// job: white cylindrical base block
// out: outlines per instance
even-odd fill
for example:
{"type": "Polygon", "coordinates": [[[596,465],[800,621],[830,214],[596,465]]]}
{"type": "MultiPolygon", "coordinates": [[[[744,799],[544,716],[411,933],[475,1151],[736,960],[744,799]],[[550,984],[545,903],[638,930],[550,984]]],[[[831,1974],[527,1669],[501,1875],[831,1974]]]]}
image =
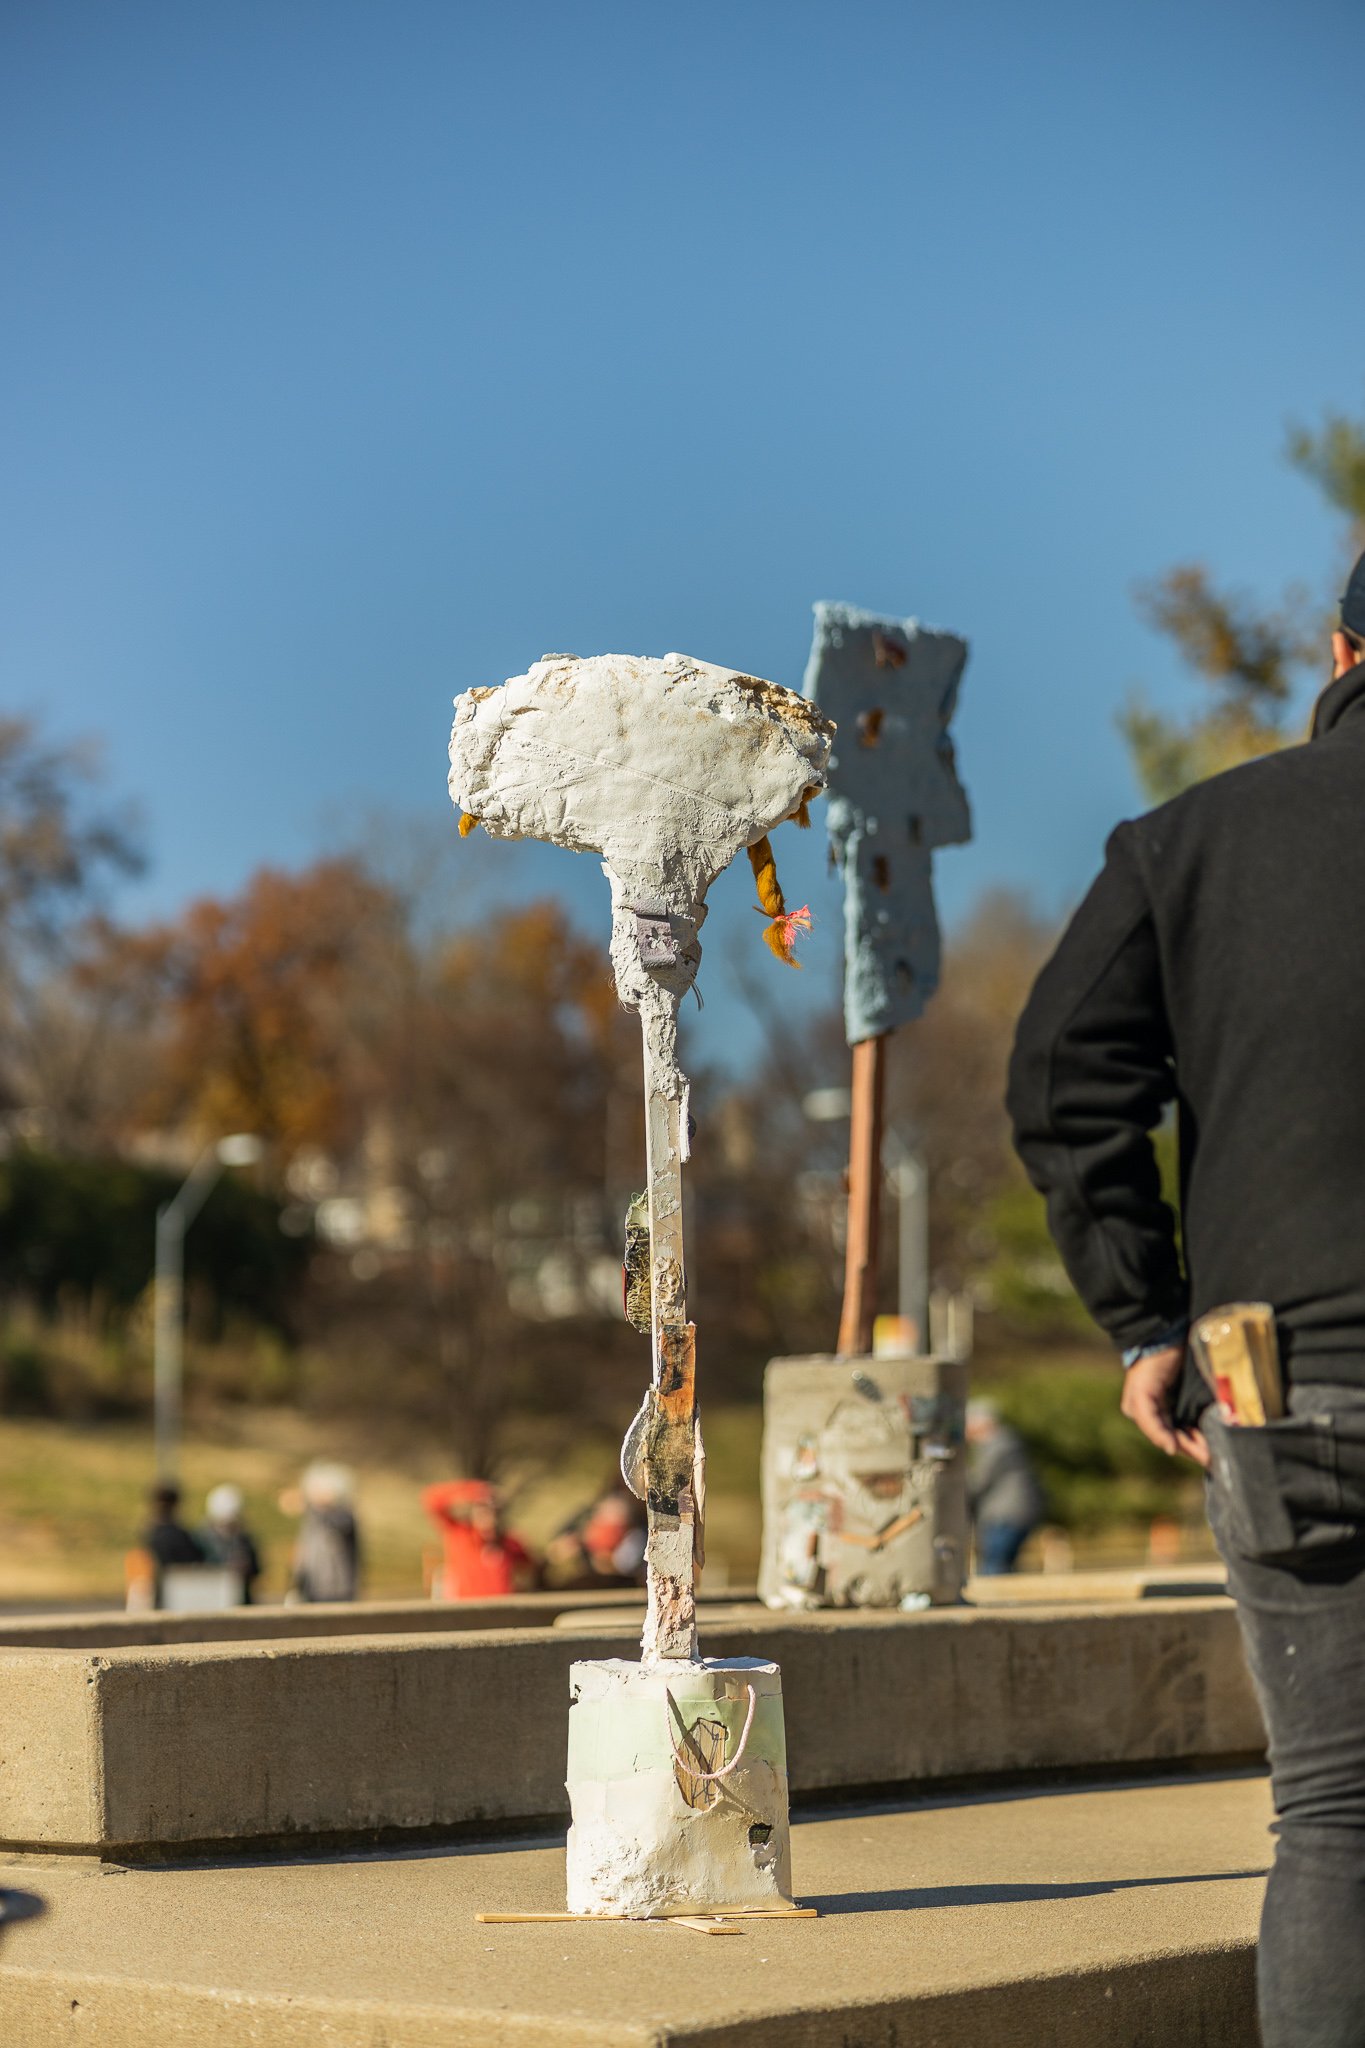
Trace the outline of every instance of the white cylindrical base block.
{"type": "Polygon", "coordinates": [[[791,1898],[787,1773],[780,1670],[776,1665],[746,1658],[691,1663],[661,1660],[645,1665],[617,1659],[572,1665],[567,1787],[572,1811],[567,1854],[567,1906],[575,1914],[647,1918],[741,1906],[781,1904],[791,1898]]]}

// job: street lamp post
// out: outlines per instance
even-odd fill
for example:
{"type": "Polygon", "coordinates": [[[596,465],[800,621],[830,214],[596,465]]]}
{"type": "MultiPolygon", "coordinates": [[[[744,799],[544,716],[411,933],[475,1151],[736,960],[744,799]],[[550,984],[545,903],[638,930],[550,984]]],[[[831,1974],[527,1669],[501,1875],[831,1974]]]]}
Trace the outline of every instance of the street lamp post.
{"type": "MultiPolygon", "coordinates": [[[[929,1194],[927,1164],[917,1141],[892,1128],[884,1132],[882,1159],[898,1203],[898,1311],[903,1323],[914,1332],[915,1353],[922,1356],[931,1350],[929,1323],[929,1194]]],[[[843,1087],[822,1087],[807,1093],[802,1104],[804,1115],[813,1122],[832,1122],[847,1118],[851,1112],[851,1092],[843,1087]]]]}
{"type": "Polygon", "coordinates": [[[213,1188],[223,1167],[248,1166],[261,1158],[261,1141],[253,1135],[241,1133],[226,1137],[205,1148],[176,1195],[157,1211],[155,1241],[154,1392],[155,1463],[158,1480],[170,1484],[178,1478],[183,1382],[183,1317],[184,1235],[213,1188]]]}
{"type": "Polygon", "coordinates": [[[890,1171],[898,1202],[898,1309],[901,1319],[914,1333],[914,1350],[920,1356],[931,1350],[929,1327],[929,1194],[926,1162],[919,1147],[894,1130],[887,1133],[890,1171]]]}

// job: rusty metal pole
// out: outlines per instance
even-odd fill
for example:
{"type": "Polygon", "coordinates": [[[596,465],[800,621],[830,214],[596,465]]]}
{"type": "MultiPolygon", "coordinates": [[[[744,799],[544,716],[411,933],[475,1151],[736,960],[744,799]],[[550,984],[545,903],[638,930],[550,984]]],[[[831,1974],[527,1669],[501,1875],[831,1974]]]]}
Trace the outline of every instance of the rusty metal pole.
{"type": "Polygon", "coordinates": [[[853,1044],[845,1287],[837,1349],[840,1355],[864,1355],[871,1351],[876,1302],[879,1244],[886,1035],[879,1035],[853,1044]]]}

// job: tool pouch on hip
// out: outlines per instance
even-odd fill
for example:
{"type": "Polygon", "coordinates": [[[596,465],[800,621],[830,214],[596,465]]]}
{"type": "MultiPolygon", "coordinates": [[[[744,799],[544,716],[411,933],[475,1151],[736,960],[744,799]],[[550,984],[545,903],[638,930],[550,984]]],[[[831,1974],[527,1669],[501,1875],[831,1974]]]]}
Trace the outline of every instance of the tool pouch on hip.
{"type": "Polygon", "coordinates": [[[1221,1492],[1228,1538],[1247,1561],[1275,1565],[1326,1565],[1346,1560],[1357,1550],[1365,1563],[1365,1412],[1299,1414],[1252,1427],[1228,1426],[1214,1409],[1207,1409],[1201,1423],[1211,1452],[1213,1483],[1221,1492]]]}

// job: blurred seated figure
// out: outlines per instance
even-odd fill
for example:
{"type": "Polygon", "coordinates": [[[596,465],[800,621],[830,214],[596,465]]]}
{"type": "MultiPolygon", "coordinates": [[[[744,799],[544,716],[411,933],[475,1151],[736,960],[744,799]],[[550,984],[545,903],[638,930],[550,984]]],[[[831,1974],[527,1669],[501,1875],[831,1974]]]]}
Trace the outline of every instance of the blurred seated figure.
{"type": "Polygon", "coordinates": [[[504,1527],[502,1502],[496,1488],[482,1480],[456,1480],[425,1487],[422,1496],[423,1508],[442,1530],[444,1558],[439,1583],[439,1596],[449,1601],[503,1596],[535,1589],[541,1574],[528,1548],[504,1527]]]}
{"type": "Polygon", "coordinates": [[[977,1398],[967,1403],[966,1436],[971,1452],[968,1474],[968,1497],[975,1530],[976,1572],[985,1577],[1013,1572],[1023,1543],[1044,1518],[1044,1496],[1025,1445],[1017,1432],[1002,1420],[994,1402],[977,1398]]]}
{"type": "Polygon", "coordinates": [[[129,1605],[160,1607],[163,1603],[164,1573],[167,1567],[202,1565],[207,1561],[204,1549],[179,1516],[181,1497],[179,1486],[164,1480],[154,1487],[149,1498],[152,1518],[142,1533],[137,1551],[131,1554],[128,1567],[129,1605]]]}
{"type": "Polygon", "coordinates": [[[614,1473],[600,1494],[552,1539],[545,1556],[557,1589],[574,1591],[642,1586],[645,1582],[645,1549],[648,1523],[645,1508],[614,1473]]]}
{"type": "Polygon", "coordinates": [[[280,1496],[280,1509],[301,1519],[294,1548],[291,1575],[291,1598],[306,1602],[334,1602],[355,1600],[359,1587],[361,1552],[359,1529],[352,1502],[353,1477],[344,1466],[318,1461],[306,1468],[299,1488],[288,1490],[280,1496]]]}
{"type": "Polygon", "coordinates": [[[197,1539],[207,1560],[235,1573],[241,1584],[240,1604],[252,1604],[254,1583],[260,1578],[262,1568],[258,1547],[243,1522],[244,1498],[236,1486],[225,1483],[212,1489],[206,1499],[206,1519],[197,1532],[197,1539]]]}
{"type": "Polygon", "coordinates": [[[180,1493],[176,1485],[163,1481],[151,1495],[153,1519],[144,1531],[139,1545],[126,1559],[127,1605],[130,1610],[156,1609],[179,1612],[207,1612],[240,1605],[244,1594],[240,1571],[214,1556],[204,1540],[190,1532],[179,1518],[180,1493]]]}

